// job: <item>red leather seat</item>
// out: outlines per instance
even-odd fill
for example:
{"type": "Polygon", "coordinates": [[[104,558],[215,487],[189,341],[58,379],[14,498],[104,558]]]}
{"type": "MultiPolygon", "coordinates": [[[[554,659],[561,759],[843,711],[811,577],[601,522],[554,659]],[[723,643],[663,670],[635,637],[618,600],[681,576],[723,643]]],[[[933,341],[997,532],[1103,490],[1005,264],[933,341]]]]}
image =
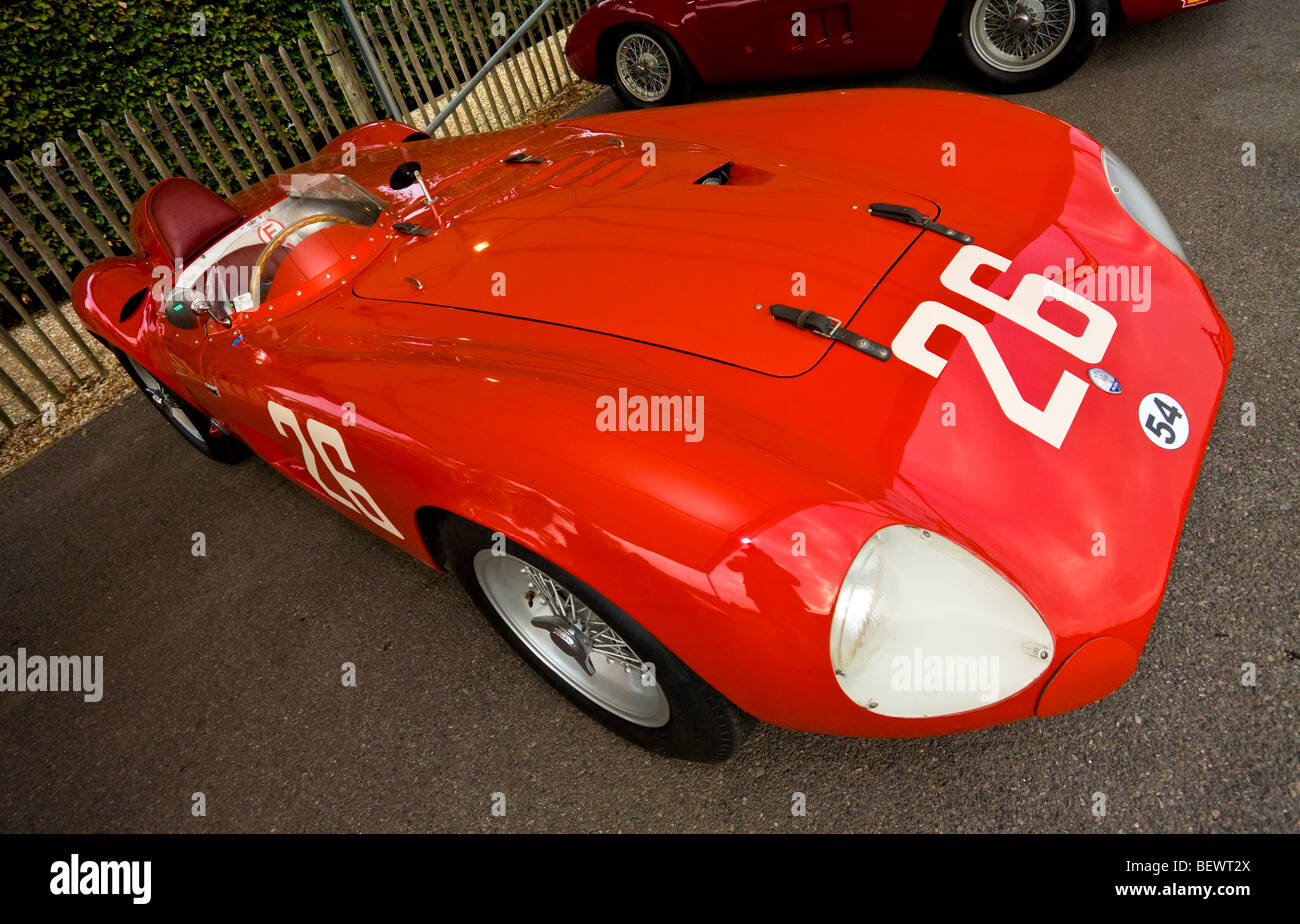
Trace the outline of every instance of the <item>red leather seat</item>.
{"type": "Polygon", "coordinates": [[[148,251],[155,242],[164,250],[163,256],[170,261],[179,260],[186,265],[214,243],[244,222],[245,218],[236,208],[198,182],[187,178],[173,177],[161,181],[148,192],[133,214],[132,231],[138,243],[148,251]]]}

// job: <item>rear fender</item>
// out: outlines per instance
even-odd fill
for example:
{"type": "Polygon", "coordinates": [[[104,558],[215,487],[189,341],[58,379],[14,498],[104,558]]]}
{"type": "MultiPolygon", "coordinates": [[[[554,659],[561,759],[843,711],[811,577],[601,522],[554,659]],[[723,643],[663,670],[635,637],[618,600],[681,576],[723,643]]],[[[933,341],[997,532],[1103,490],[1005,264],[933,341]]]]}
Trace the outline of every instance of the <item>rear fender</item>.
{"type": "Polygon", "coordinates": [[[349,149],[346,145],[352,145],[356,149],[379,147],[394,145],[407,141],[426,140],[429,136],[413,126],[390,120],[379,120],[354,127],[342,133],[323,148],[317,156],[333,154],[345,154],[349,149]]]}
{"type": "Polygon", "coordinates": [[[158,276],[151,271],[151,264],[137,257],[111,257],[97,262],[83,269],[76,278],[72,297],[77,313],[89,331],[114,348],[142,358],[143,340],[149,327],[147,320],[160,306],[159,293],[154,291],[158,276]]]}
{"type": "Polygon", "coordinates": [[[82,270],[75,280],[72,297],[75,310],[88,331],[112,350],[136,360],[171,389],[197,404],[195,393],[180,377],[159,331],[161,309],[167,288],[159,281],[166,278],[162,268],[136,257],[111,257],[94,263],[82,270]]]}

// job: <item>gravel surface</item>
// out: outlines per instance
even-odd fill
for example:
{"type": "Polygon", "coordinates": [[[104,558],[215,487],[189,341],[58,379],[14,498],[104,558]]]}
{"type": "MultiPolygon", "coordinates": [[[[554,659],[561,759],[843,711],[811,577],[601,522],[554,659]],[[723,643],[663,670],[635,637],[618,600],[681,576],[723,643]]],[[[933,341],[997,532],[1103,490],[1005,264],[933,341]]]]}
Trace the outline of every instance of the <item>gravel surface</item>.
{"type": "MultiPolygon", "coordinates": [[[[734,761],[719,767],[680,764],[647,755],[584,718],[511,654],[454,584],[329,510],[258,462],[223,468],[196,455],[135,395],[0,481],[1,650],[104,655],[107,695],[94,705],[69,695],[0,694],[0,831],[1193,831],[1296,831],[1300,816],[1296,707],[1300,701],[1299,542],[1295,511],[1300,454],[1296,290],[1298,20],[1290,0],[1232,1],[1137,29],[1121,29],[1071,81],[1020,100],[1074,122],[1117,149],[1159,200],[1232,326],[1238,350],[1159,619],[1133,679],[1104,701],[1067,715],[939,739],[854,741],[761,727],[734,761]],[[340,686],[342,662],[357,664],[358,687],[340,686]],[[807,794],[807,817],[791,817],[793,792],[807,794]],[[1258,166],[1242,166],[1241,146],[1256,144],[1258,166]],[[1256,664],[1257,685],[1240,684],[1242,663],[1256,664]],[[1105,818],[1089,812],[1098,791],[1109,799],[1105,818]],[[205,533],[207,556],[191,555],[194,532],[205,533]],[[493,792],[506,794],[506,816],[491,814],[493,792]],[[195,792],[206,796],[207,816],[190,813],[195,792]],[[1254,426],[1241,424],[1246,401],[1257,408],[1254,426]]],[[[933,64],[909,75],[852,81],[853,85],[964,87],[933,64]]],[[[606,92],[585,107],[599,112],[615,106],[606,92]]]]}
{"type": "Polygon", "coordinates": [[[62,400],[48,391],[5,348],[0,348],[0,364],[23,393],[30,396],[37,407],[38,415],[34,419],[7,388],[0,388],[0,406],[16,425],[13,431],[0,431],[0,478],[109,408],[116,405],[134,389],[134,385],[109,352],[85,330],[68,302],[60,306],[59,310],[98,360],[103,372],[98,371],[79,343],[72,338],[48,309],[32,317],[35,323],[84,381],[80,388],[65,365],[36,334],[30,325],[21,325],[9,331],[10,336],[53,381],[64,396],[62,400]]]}

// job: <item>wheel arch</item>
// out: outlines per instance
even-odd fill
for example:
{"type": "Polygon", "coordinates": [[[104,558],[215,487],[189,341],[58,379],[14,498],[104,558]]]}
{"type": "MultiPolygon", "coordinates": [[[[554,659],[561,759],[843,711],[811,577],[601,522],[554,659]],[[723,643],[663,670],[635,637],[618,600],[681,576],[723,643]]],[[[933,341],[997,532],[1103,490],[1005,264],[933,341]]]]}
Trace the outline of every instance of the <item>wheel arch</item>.
{"type": "Polygon", "coordinates": [[[680,509],[633,490],[610,493],[599,470],[581,478],[598,496],[567,505],[550,484],[527,489],[521,474],[488,475],[472,458],[464,457],[457,466],[426,470],[424,502],[413,511],[417,557],[441,572],[449,572],[453,552],[448,526],[461,521],[503,536],[593,588],[640,624],[686,665],[740,708],[765,720],[816,728],[818,713],[841,698],[827,668],[826,623],[833,596],[819,599],[828,586],[823,575],[844,571],[878,515],[839,496],[813,505],[809,492],[792,488],[760,502],[750,498],[749,520],[738,527],[704,524],[699,510],[680,509]],[[803,691],[794,703],[751,678],[754,664],[783,665],[789,687],[803,691]],[[802,557],[788,555],[795,532],[821,537],[802,557]],[[597,508],[613,515],[607,522],[592,516],[597,508]],[[648,532],[638,528],[654,520],[648,532]]]}
{"type": "Polygon", "coordinates": [[[180,378],[168,360],[169,349],[158,328],[167,324],[160,317],[164,287],[158,284],[168,279],[165,266],[159,266],[138,254],[127,257],[109,257],[91,264],[82,270],[75,279],[71,300],[75,312],[88,332],[111,352],[119,362],[128,358],[140,364],[162,383],[197,408],[202,408],[202,398],[180,378]]]}
{"type": "Polygon", "coordinates": [[[416,510],[414,516],[418,534],[433,566],[440,571],[447,571],[447,556],[442,537],[444,523],[454,519],[466,519],[448,509],[432,505],[425,505],[416,510]]]}

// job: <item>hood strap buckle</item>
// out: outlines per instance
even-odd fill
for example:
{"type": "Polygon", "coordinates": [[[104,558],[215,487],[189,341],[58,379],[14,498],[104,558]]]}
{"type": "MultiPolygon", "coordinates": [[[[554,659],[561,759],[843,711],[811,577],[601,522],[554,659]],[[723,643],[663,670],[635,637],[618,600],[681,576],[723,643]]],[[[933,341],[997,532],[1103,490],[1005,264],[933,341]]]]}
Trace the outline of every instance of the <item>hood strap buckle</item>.
{"type": "Polygon", "coordinates": [[[809,310],[803,310],[781,304],[773,304],[768,307],[773,318],[793,324],[800,330],[807,330],[819,336],[838,342],[883,362],[889,360],[893,354],[889,347],[854,332],[844,327],[839,319],[809,310]]]}

